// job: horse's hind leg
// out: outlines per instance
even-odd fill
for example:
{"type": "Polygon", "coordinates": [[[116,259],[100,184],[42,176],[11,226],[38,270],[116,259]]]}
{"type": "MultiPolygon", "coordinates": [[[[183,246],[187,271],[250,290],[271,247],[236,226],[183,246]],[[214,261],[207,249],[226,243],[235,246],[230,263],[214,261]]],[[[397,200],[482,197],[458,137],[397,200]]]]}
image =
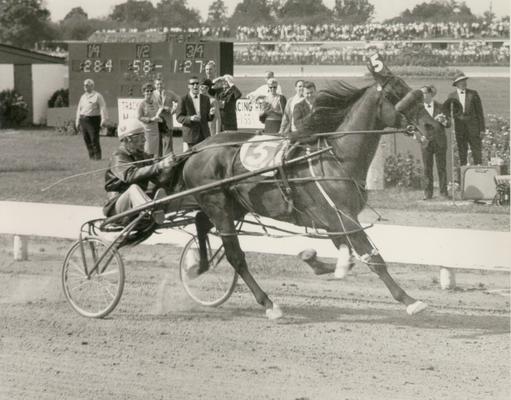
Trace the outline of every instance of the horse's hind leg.
{"type": "Polygon", "coordinates": [[[208,233],[213,226],[207,215],[203,212],[199,211],[195,218],[195,224],[197,233],[197,237],[199,245],[199,249],[200,261],[198,273],[200,274],[208,270],[209,266],[208,260],[207,245],[207,237],[208,233]]]}
{"type": "Polygon", "coordinates": [[[265,308],[268,319],[276,319],[282,317],[282,312],[277,304],[274,304],[267,295],[261,288],[248,269],[244,253],[241,249],[237,235],[232,211],[228,210],[228,206],[224,206],[228,199],[219,194],[215,197],[215,202],[208,202],[207,206],[203,207],[204,211],[207,213],[221,235],[222,241],[227,259],[252,292],[257,302],[265,308]],[[219,200],[223,204],[219,205],[219,200]]]}
{"type": "Polygon", "coordinates": [[[411,297],[397,284],[389,273],[386,264],[381,255],[373,251],[374,248],[369,241],[365,232],[359,232],[349,236],[349,238],[355,250],[363,262],[365,262],[373,272],[375,272],[388,288],[394,298],[406,306],[408,314],[412,315],[423,311],[427,306],[426,304],[411,297]]]}

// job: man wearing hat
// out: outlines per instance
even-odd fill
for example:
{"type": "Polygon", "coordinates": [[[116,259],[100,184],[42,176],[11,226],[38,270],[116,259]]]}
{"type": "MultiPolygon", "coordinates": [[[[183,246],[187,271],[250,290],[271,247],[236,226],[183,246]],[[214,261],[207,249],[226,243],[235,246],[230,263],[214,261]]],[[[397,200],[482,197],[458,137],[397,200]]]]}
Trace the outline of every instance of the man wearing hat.
{"type": "MultiPolygon", "coordinates": [[[[129,119],[119,123],[118,134],[120,145],[112,155],[109,168],[105,174],[105,189],[109,198],[103,209],[105,216],[109,217],[123,212],[151,201],[151,199],[147,193],[150,181],[157,186],[160,174],[169,172],[175,164],[175,156],[171,154],[160,161],[155,162],[150,155],[144,152],[145,138],[144,124],[137,119],[129,119]]],[[[157,209],[151,213],[154,221],[161,224],[165,217],[163,209],[157,209]]],[[[154,201],[167,195],[163,189],[158,189],[154,196],[154,201]]]]}
{"type": "MultiPolygon", "coordinates": [[[[446,165],[447,139],[444,129],[435,131],[434,136],[426,143],[422,143],[421,149],[424,167],[424,201],[433,198],[433,159],[435,160],[439,182],[439,191],[441,196],[448,198],[446,165]]],[[[424,107],[428,113],[444,127],[450,126],[449,121],[442,111],[442,105],[433,99],[437,92],[433,85],[428,85],[421,88],[424,98],[424,107]]]]}
{"type": "Polygon", "coordinates": [[[455,116],[455,133],[461,166],[467,165],[468,160],[467,155],[469,145],[472,152],[473,161],[476,166],[482,163],[481,137],[485,130],[485,125],[483,109],[481,101],[477,91],[473,90],[467,88],[467,77],[461,72],[454,77],[453,84],[457,89],[448,95],[448,99],[451,98],[458,100],[462,106],[462,112],[455,116]]]}

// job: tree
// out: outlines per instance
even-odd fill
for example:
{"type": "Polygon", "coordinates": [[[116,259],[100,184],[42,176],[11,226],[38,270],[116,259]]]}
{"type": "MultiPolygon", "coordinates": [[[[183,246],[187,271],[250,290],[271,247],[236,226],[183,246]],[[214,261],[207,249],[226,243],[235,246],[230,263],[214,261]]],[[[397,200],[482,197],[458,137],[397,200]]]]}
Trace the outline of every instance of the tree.
{"type": "Polygon", "coordinates": [[[225,4],[223,0],[216,0],[209,6],[207,24],[214,26],[224,26],[227,21],[227,9],[225,4]]]}
{"type": "Polygon", "coordinates": [[[256,24],[269,24],[275,21],[272,15],[271,1],[266,0],[244,0],[240,3],[238,3],[232,15],[229,19],[229,24],[234,27],[239,26],[252,26],[256,24]]]}
{"type": "Polygon", "coordinates": [[[278,16],[281,21],[285,23],[297,23],[312,24],[328,22],[332,17],[332,11],[323,4],[322,0],[287,0],[284,4],[278,11],[278,16]]]}
{"type": "Polygon", "coordinates": [[[64,20],[66,20],[74,18],[79,17],[83,18],[88,19],[88,14],[84,11],[82,7],[74,7],[68,12],[64,18],[64,20]]]}
{"type": "Polygon", "coordinates": [[[335,0],[334,12],[334,16],[344,24],[363,24],[368,22],[372,19],[374,12],[374,6],[370,4],[368,0],[335,0]]]}
{"type": "Polygon", "coordinates": [[[109,17],[109,18],[116,22],[125,23],[132,27],[140,27],[155,17],[155,10],[152,4],[149,0],[143,0],[139,1],[133,0],[128,0],[127,2],[116,5],[109,17]]]}
{"type": "Polygon", "coordinates": [[[44,40],[51,40],[57,37],[57,31],[51,23],[49,10],[43,7],[41,0],[2,0],[0,3],[0,42],[7,44],[28,48],[33,48],[36,42],[44,40]]]}
{"type": "Polygon", "coordinates": [[[187,1],[185,0],[161,0],[161,2],[156,5],[156,21],[160,26],[169,27],[181,27],[185,28],[190,27],[196,27],[200,26],[201,19],[200,16],[199,11],[193,8],[188,8],[187,1]]]}
{"type": "Polygon", "coordinates": [[[424,2],[417,5],[411,10],[407,9],[399,15],[399,16],[387,21],[390,22],[404,22],[404,23],[417,21],[430,22],[463,21],[470,21],[476,18],[472,13],[469,7],[463,2],[458,2],[455,0],[437,0],[429,2],[424,2]]]}

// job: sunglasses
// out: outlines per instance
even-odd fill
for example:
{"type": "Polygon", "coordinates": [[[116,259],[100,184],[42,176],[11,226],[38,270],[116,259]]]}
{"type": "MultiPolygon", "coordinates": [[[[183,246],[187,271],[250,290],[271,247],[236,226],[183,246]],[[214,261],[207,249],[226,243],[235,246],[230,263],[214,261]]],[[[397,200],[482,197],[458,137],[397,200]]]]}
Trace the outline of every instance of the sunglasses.
{"type": "Polygon", "coordinates": [[[277,86],[271,86],[268,88],[277,88],[277,86]]]}
{"type": "Polygon", "coordinates": [[[199,82],[193,81],[195,82],[189,82],[189,85],[199,85],[199,82]]]}
{"type": "Polygon", "coordinates": [[[151,93],[155,91],[152,89],[148,89],[144,91],[146,92],[144,93],[151,93]]]}

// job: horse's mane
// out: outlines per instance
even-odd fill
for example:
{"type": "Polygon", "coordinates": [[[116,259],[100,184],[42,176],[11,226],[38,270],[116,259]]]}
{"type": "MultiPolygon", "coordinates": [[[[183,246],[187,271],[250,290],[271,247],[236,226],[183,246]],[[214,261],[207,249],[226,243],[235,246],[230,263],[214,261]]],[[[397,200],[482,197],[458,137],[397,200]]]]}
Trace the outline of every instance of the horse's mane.
{"type": "Polygon", "coordinates": [[[337,81],[329,84],[327,88],[320,91],[315,99],[313,112],[305,122],[304,127],[306,131],[314,133],[335,131],[342,122],[355,102],[365,93],[369,86],[361,88],[357,88],[343,81],[337,81]]]}

